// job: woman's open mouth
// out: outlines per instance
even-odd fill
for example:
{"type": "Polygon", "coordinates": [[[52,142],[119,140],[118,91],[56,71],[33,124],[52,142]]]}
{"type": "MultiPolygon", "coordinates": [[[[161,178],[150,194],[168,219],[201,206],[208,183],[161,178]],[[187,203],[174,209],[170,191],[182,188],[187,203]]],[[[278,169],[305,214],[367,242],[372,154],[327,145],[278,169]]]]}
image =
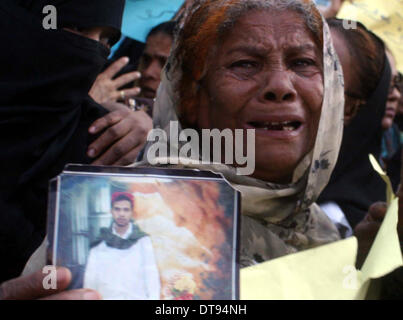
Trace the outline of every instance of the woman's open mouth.
{"type": "Polygon", "coordinates": [[[294,139],[299,136],[303,129],[304,125],[302,121],[295,120],[279,121],[254,121],[246,123],[244,127],[246,129],[254,129],[257,136],[266,137],[277,139],[285,140],[294,139]]]}
{"type": "Polygon", "coordinates": [[[300,128],[302,123],[298,121],[284,121],[282,122],[249,122],[248,125],[255,128],[256,129],[261,129],[273,131],[295,131],[299,129],[297,128],[300,128]]]}

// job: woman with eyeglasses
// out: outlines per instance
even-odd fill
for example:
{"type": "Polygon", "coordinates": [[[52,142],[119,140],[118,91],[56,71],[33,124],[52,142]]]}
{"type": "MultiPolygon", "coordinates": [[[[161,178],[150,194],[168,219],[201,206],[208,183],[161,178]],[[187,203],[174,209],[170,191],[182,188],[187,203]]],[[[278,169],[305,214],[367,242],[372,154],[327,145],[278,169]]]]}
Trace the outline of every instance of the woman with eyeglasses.
{"type": "MultiPolygon", "coordinates": [[[[394,57],[385,48],[384,42],[358,22],[356,29],[346,30],[343,26],[343,21],[338,19],[328,20],[334,44],[343,69],[345,85],[345,126],[341,148],[336,166],[329,183],[321,195],[318,201],[321,207],[338,227],[341,236],[345,238],[353,235],[357,237],[360,249],[357,259],[358,268],[362,265],[384,218],[387,208],[385,203],[386,185],[372,167],[367,156],[372,153],[379,160],[382,156],[382,143],[386,128],[396,128],[392,126],[400,94],[396,87],[398,80],[394,57]]],[[[392,298],[397,295],[402,295],[401,288],[395,284],[402,281],[402,271],[400,270],[381,281],[382,298],[392,298]]],[[[392,179],[396,187],[400,181],[400,152],[394,149],[394,159],[388,163],[388,174],[392,179]]],[[[400,221],[397,231],[401,234],[403,227],[400,221]]]]}
{"type": "Polygon", "coordinates": [[[344,29],[342,20],[330,19],[329,24],[335,47],[343,68],[345,87],[345,125],[341,149],[337,163],[329,183],[319,198],[319,202],[322,208],[336,224],[344,238],[352,235],[354,227],[365,217],[371,204],[378,201],[384,201],[386,191],[384,182],[374,171],[368,159],[368,154],[373,154],[378,160],[381,154],[381,143],[384,130],[382,124],[385,112],[391,76],[391,69],[385,54],[385,47],[382,41],[358,22],[357,28],[348,30],[344,29]]]}
{"type": "Polygon", "coordinates": [[[403,143],[403,77],[402,73],[399,72],[397,78],[395,78],[395,86],[396,84],[400,93],[400,99],[398,105],[396,116],[394,120],[394,121],[397,125],[400,131],[400,141],[402,145],[403,143]]]}
{"type": "Polygon", "coordinates": [[[400,159],[401,148],[400,133],[398,126],[393,122],[396,116],[401,95],[399,84],[401,80],[396,67],[396,62],[394,57],[390,50],[386,49],[386,54],[391,67],[391,80],[386,104],[386,108],[384,116],[382,120],[382,127],[384,130],[384,134],[382,140],[382,147],[380,159],[380,163],[384,170],[387,170],[393,181],[395,186],[399,184],[400,172],[399,172],[401,160],[400,159]]]}

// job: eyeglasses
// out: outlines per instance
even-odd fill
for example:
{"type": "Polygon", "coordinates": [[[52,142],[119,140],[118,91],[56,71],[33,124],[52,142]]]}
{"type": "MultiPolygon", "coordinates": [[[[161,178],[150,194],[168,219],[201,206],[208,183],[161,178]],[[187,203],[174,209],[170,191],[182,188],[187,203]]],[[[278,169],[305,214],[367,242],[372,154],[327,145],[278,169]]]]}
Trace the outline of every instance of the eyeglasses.
{"type": "Polygon", "coordinates": [[[391,94],[395,88],[401,93],[402,93],[403,81],[403,77],[401,73],[398,73],[393,79],[389,88],[389,94],[391,94]]]}
{"type": "MultiPolygon", "coordinates": [[[[389,89],[389,94],[391,94],[395,88],[401,93],[403,93],[403,75],[399,72],[392,80],[389,89]]],[[[358,100],[364,100],[365,102],[365,99],[358,94],[347,91],[345,91],[345,95],[350,98],[352,98],[358,100]]]]}

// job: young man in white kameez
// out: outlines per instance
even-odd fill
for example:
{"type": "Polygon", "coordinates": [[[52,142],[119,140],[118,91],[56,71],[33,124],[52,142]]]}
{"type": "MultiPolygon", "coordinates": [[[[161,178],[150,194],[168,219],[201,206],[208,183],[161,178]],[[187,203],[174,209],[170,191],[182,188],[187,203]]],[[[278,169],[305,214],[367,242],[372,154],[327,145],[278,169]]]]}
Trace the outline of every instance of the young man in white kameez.
{"type": "Polygon", "coordinates": [[[125,192],[115,192],[112,196],[112,210],[113,222],[110,228],[102,228],[100,240],[90,251],[84,277],[84,288],[88,288],[96,290],[102,295],[103,299],[112,300],[118,299],[125,300],[155,300],[160,299],[160,279],[158,270],[150,237],[145,233],[132,221],[134,200],[132,194],[125,192]]]}

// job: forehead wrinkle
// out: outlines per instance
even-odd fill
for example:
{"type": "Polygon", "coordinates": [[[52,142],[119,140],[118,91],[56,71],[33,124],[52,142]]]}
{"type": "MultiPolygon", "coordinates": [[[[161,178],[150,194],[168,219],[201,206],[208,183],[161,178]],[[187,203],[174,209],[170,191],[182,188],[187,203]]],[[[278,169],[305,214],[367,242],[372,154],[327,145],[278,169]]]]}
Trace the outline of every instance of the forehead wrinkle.
{"type": "Polygon", "coordinates": [[[289,22],[285,21],[278,24],[274,21],[267,21],[263,22],[253,21],[244,21],[244,16],[235,24],[234,29],[222,38],[223,42],[228,41],[228,38],[236,38],[238,43],[252,44],[259,43],[261,47],[270,48],[271,46],[271,50],[282,48],[282,49],[293,46],[296,47],[302,47],[308,40],[312,43],[312,47],[316,49],[316,46],[310,31],[305,25],[303,19],[297,16],[297,20],[293,22],[289,22]],[[247,33],[240,36],[238,31],[236,29],[244,30],[248,29],[247,33]]]}
{"type": "Polygon", "coordinates": [[[246,53],[253,56],[265,56],[267,53],[267,49],[266,49],[263,47],[253,47],[249,45],[239,45],[239,46],[232,48],[227,52],[225,53],[228,54],[228,55],[236,53],[246,53]]]}
{"type": "Polygon", "coordinates": [[[230,35],[227,39],[223,44],[227,41],[231,41],[234,45],[225,54],[232,54],[238,52],[242,52],[254,55],[265,55],[271,52],[281,49],[289,51],[309,51],[316,52],[318,49],[315,44],[313,40],[309,37],[303,34],[297,33],[298,34],[293,33],[293,35],[288,37],[283,37],[277,40],[270,35],[266,34],[263,38],[256,34],[249,36],[239,37],[234,42],[231,38],[235,35],[230,35]]]}
{"type": "Polygon", "coordinates": [[[292,45],[286,48],[288,52],[289,51],[294,52],[296,53],[303,52],[309,52],[316,53],[318,52],[318,48],[314,45],[313,44],[305,43],[306,44],[298,45],[292,45]]]}

